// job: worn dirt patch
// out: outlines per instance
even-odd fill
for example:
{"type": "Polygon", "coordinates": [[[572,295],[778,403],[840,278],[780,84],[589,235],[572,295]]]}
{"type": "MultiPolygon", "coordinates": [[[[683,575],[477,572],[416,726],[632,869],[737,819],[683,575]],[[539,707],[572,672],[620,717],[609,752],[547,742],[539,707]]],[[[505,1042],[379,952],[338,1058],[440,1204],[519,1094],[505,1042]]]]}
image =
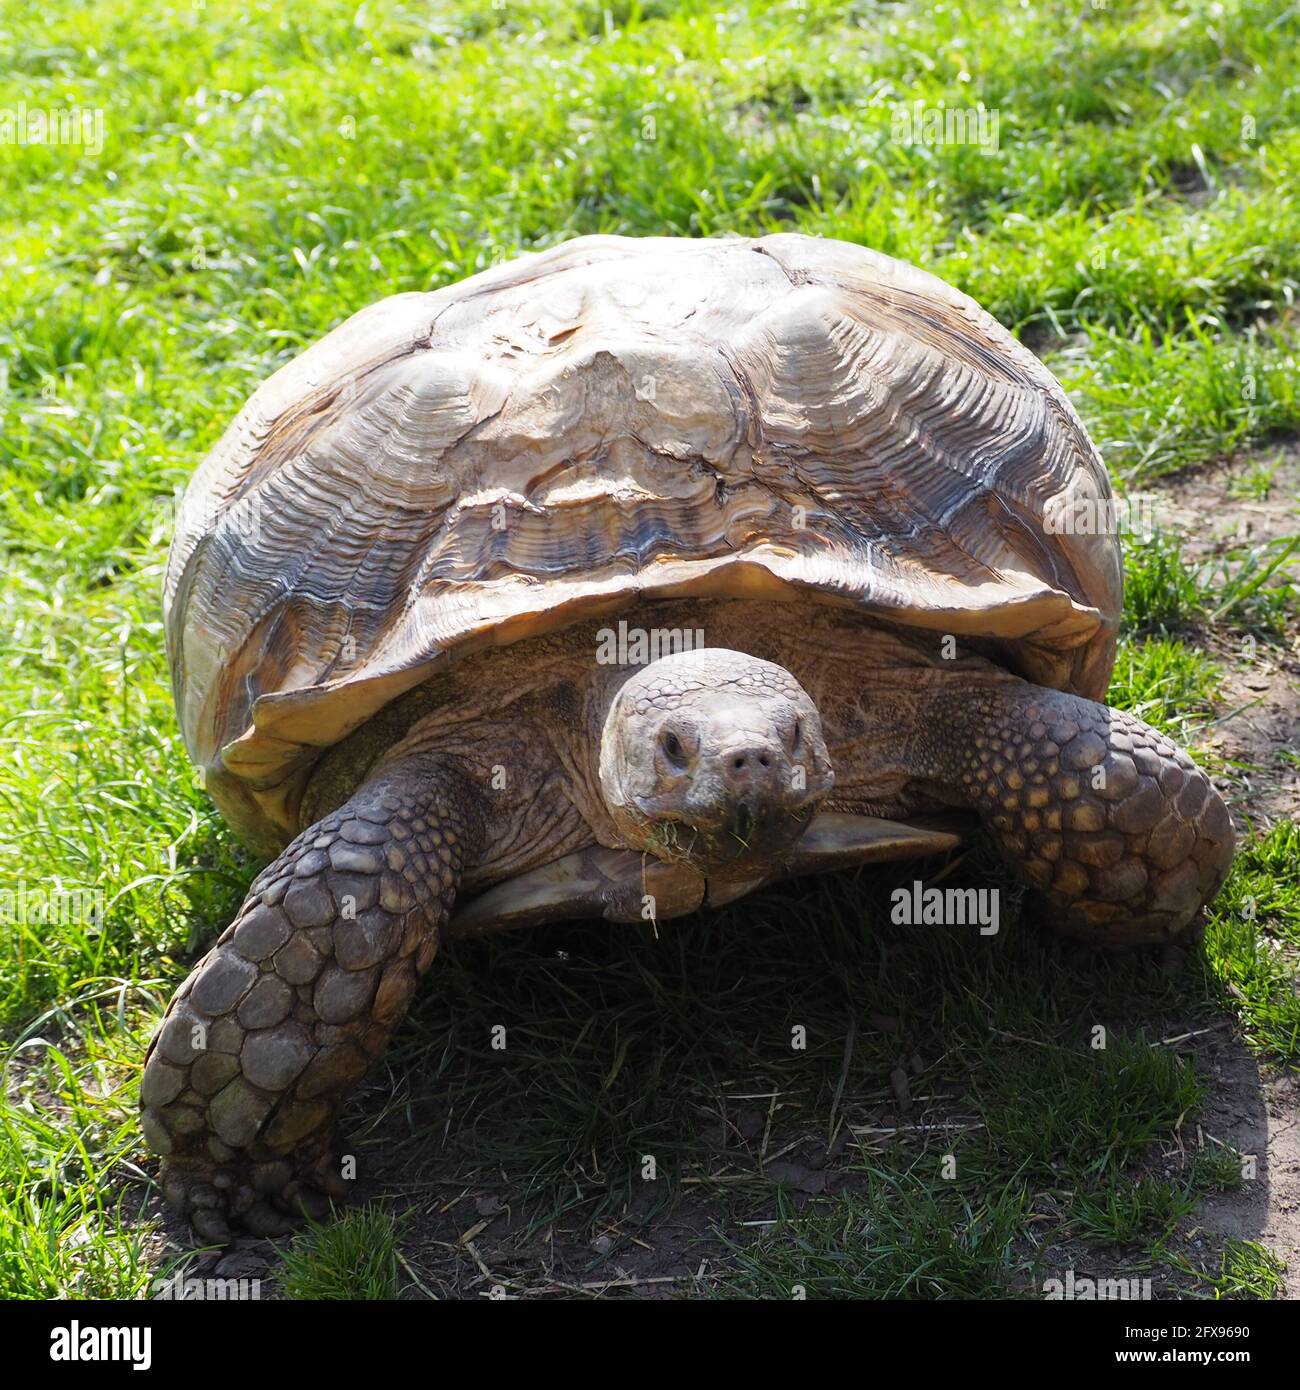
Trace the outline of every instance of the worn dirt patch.
{"type": "MultiPolygon", "coordinates": [[[[1292,629],[1277,642],[1265,642],[1252,635],[1231,630],[1231,619],[1222,627],[1201,626],[1190,636],[1220,663],[1223,674],[1218,693],[1218,714],[1198,742],[1232,777],[1231,800],[1239,829],[1268,829],[1275,821],[1300,818],[1300,633],[1292,629]]],[[[1179,538],[1184,556],[1191,564],[1230,565],[1240,548],[1300,536],[1300,444],[1293,443],[1157,483],[1153,488],[1159,525],[1179,538]]]]}
{"type": "Polygon", "coordinates": [[[1286,1264],[1286,1298],[1300,1299],[1300,1079],[1293,1075],[1261,1075],[1257,1060],[1229,1033],[1208,1039],[1200,1051],[1199,1066],[1212,1082],[1196,1128],[1207,1142],[1224,1144],[1255,1160],[1254,1173],[1239,1190],[1206,1199],[1194,1215],[1195,1224],[1220,1242],[1228,1237],[1259,1241],[1286,1264]]]}
{"type": "Polygon", "coordinates": [[[1227,766],[1236,784],[1230,798],[1240,831],[1247,817],[1256,830],[1268,830],[1275,822],[1300,819],[1300,678],[1300,656],[1281,649],[1261,648],[1253,658],[1228,665],[1232,645],[1209,640],[1205,645],[1224,665],[1218,699],[1226,710],[1202,736],[1200,745],[1227,766]]]}
{"type": "Polygon", "coordinates": [[[1237,546],[1270,541],[1300,534],[1300,444],[1292,443],[1281,448],[1260,451],[1202,469],[1160,480],[1148,488],[1158,502],[1157,519],[1162,529],[1175,532],[1182,538],[1185,556],[1197,561],[1226,555],[1237,546]],[[1248,479],[1254,474],[1267,475],[1267,495],[1255,496],[1248,479]]]}

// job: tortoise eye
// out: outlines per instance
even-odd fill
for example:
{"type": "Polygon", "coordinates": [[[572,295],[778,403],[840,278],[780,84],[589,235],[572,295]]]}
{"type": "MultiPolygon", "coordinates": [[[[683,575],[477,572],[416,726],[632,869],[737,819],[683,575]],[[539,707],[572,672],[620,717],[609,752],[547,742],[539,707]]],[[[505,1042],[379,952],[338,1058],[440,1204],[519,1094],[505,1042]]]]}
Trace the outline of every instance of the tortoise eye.
{"type": "Polygon", "coordinates": [[[666,730],[661,734],[660,745],[666,758],[674,767],[679,769],[685,766],[686,760],[685,752],[678,736],[671,730],[666,730]]]}

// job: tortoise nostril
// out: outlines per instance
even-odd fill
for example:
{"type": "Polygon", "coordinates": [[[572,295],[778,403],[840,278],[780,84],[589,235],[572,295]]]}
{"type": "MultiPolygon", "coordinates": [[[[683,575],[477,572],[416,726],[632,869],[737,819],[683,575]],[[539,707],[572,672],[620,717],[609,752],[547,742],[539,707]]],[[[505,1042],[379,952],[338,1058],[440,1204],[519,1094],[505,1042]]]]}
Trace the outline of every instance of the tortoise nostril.
{"type": "Polygon", "coordinates": [[[727,772],[743,774],[743,780],[747,781],[772,768],[775,754],[772,747],[766,744],[755,744],[750,746],[731,750],[725,755],[725,760],[722,765],[727,772]]]}

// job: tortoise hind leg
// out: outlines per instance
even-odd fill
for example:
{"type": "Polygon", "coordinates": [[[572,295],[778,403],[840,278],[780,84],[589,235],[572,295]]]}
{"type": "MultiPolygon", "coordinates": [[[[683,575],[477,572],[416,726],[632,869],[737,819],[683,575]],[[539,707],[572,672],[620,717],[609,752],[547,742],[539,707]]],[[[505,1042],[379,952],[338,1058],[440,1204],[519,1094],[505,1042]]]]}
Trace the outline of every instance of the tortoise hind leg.
{"type": "Polygon", "coordinates": [[[1016,682],[964,692],[950,690],[937,697],[913,752],[937,787],[977,810],[1007,861],[1046,898],[1052,924],[1068,934],[1103,946],[1167,942],[1189,930],[1226,878],[1233,854],[1233,831],[1227,808],[1203,771],[1165,736],[1127,713],[1057,691],[1016,682]]]}
{"type": "Polygon", "coordinates": [[[383,1048],[406,1011],[419,977],[431,964],[466,863],[481,841],[482,827],[473,787],[457,768],[426,756],[397,763],[363,786],[348,803],[302,833],[256,880],[235,920],[178,990],[148,1050],[141,1088],[142,1126],[148,1145],[163,1156],[164,1193],[204,1240],[226,1241],[234,1224],[262,1235],[284,1230],[288,1214],[317,1214],[346,1187],[334,1162],[334,1126],[339,1106],[383,1048]]]}

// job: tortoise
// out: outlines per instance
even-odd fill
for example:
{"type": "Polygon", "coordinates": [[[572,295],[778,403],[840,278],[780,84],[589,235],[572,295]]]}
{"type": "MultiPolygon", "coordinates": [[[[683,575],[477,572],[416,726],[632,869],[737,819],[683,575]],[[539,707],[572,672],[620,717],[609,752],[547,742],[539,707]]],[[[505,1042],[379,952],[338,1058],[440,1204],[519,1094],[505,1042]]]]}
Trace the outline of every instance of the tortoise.
{"type": "Polygon", "coordinates": [[[231,924],[177,992],[149,1048],[141,1088],[143,1135],[163,1160],[163,1191],[205,1240],[275,1230],[348,1190],[335,1161],[338,1108],[391,1038],[442,940],[559,919],[663,920],[726,903],[781,877],[941,853],[982,829],[1057,931],[1104,946],[1170,941],[1193,931],[1229,869],[1234,835],[1224,804],[1203,771],[1162,733],[1102,702],[1115,656],[1123,577],[1115,527],[1063,524],[1112,500],[1105,467],[1062,389],[1036,357],[971,300],[928,273],[854,244],[782,233],[754,240],[582,237],[430,293],[402,293],[357,313],[261,385],[197,471],[180,508],[165,580],[165,626],[176,705],[187,748],[225,820],[268,864],[231,924]]]}

